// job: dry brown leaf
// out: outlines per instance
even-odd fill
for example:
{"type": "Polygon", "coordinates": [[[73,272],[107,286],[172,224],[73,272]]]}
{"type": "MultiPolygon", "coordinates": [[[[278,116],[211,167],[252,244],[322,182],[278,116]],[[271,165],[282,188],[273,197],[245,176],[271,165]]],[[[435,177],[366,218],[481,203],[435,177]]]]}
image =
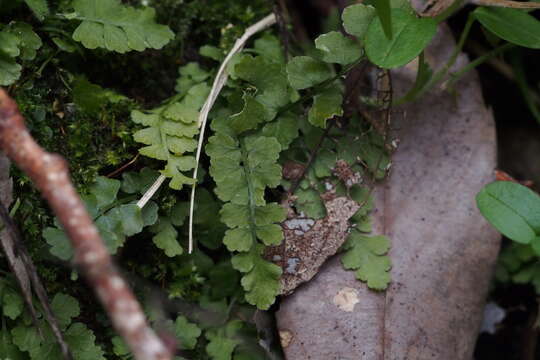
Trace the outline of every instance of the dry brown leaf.
{"type": "MultiPolygon", "coordinates": [[[[500,237],[482,217],[476,208],[474,198],[483,185],[493,180],[496,153],[495,130],[491,113],[484,105],[477,75],[470,73],[457,84],[455,96],[436,88],[417,102],[395,110],[405,116],[395,116],[393,125],[401,144],[393,157],[393,170],[387,182],[375,190],[374,232],[391,237],[392,282],[386,292],[374,292],[355,279],[354,273],[344,270],[337,255],[324,265],[316,277],[296,290],[294,294],[284,299],[277,315],[278,327],[284,339],[284,349],[287,359],[340,360],[375,359],[379,360],[412,359],[467,360],[471,359],[492,272],[499,247],[500,237]]],[[[436,69],[450,56],[454,43],[449,30],[442,26],[426,57],[436,69]]],[[[398,97],[412,86],[415,73],[411,66],[395,71],[393,78],[398,97]]],[[[457,68],[467,63],[463,55],[457,61],[457,68]]]]}

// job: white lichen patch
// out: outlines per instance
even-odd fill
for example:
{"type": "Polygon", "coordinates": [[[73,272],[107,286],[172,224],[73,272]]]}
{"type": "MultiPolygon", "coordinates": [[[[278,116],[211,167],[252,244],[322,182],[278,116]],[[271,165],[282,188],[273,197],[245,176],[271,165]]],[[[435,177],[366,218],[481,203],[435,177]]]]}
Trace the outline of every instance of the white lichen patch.
{"type": "Polygon", "coordinates": [[[296,273],[298,264],[300,261],[300,259],[298,258],[290,258],[288,259],[287,260],[287,266],[285,270],[286,273],[292,274],[296,273]]]}
{"type": "Polygon", "coordinates": [[[333,303],[340,309],[347,312],[352,312],[355,306],[359,301],[358,293],[356,289],[348,287],[344,287],[335,295],[333,299],[333,303]]]}
{"type": "Polygon", "coordinates": [[[296,230],[303,232],[301,233],[309,231],[311,228],[315,223],[316,222],[312,219],[307,218],[305,219],[299,218],[296,218],[285,221],[284,223],[287,228],[296,230]]]}

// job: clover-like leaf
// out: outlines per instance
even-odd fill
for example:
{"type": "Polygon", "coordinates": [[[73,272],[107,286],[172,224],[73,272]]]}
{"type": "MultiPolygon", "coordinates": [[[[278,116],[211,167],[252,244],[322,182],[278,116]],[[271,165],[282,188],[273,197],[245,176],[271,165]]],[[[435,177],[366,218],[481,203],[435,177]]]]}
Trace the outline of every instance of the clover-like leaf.
{"type": "Polygon", "coordinates": [[[376,11],[374,7],[370,5],[358,4],[354,4],[345,8],[342,14],[343,25],[345,30],[350,34],[356,36],[357,38],[362,40],[367,32],[368,26],[372,22],[376,15],[376,11]]]}
{"type": "Polygon", "coordinates": [[[290,82],[291,87],[297,90],[305,89],[319,84],[332,77],[332,72],[329,67],[325,63],[307,56],[298,56],[291,59],[286,68],[289,84],[290,82]]]}
{"type": "Polygon", "coordinates": [[[158,224],[154,225],[150,230],[156,234],[153,238],[153,241],[156,246],[164,251],[167,256],[172,257],[183,254],[183,250],[179,243],[177,239],[178,233],[169,219],[165,217],[161,217],[158,224]]]}
{"type": "Polygon", "coordinates": [[[436,21],[432,18],[418,18],[413,14],[407,11],[400,9],[391,9],[392,21],[392,38],[390,39],[386,36],[379,17],[372,21],[368,28],[365,40],[365,49],[367,57],[375,64],[384,68],[394,68],[405,65],[418,56],[429,43],[435,34],[437,27],[436,21]]]}
{"type": "Polygon", "coordinates": [[[501,181],[497,181],[486,186],[477,194],[476,199],[479,210],[486,219],[505,236],[519,243],[526,244],[533,242],[540,232],[540,196],[531,190],[524,186],[513,182],[501,181]]]}
{"type": "Polygon", "coordinates": [[[335,63],[343,65],[348,65],[358,60],[361,55],[361,49],[357,42],[350,38],[345,36],[339,32],[333,31],[319,36],[315,41],[315,46],[322,54],[322,60],[329,63],[335,63]]]}

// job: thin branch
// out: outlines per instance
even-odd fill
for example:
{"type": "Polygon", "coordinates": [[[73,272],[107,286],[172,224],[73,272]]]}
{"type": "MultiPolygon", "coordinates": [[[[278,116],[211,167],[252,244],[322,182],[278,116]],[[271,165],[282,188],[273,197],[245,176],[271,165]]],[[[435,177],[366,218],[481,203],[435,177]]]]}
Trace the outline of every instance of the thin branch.
{"type": "Polygon", "coordinates": [[[33,323],[37,328],[38,332],[42,337],[42,332],[38,325],[32,301],[30,289],[30,282],[37,297],[43,308],[43,313],[61,350],[63,358],[67,360],[72,360],[73,356],[61,332],[56,318],[52,311],[47,293],[39,277],[37,270],[26,249],[19,231],[4,204],[0,200],[0,217],[6,231],[6,235],[9,239],[2,239],[1,241],[4,252],[6,255],[11,269],[18,281],[26,303],[31,313],[33,323]],[[19,267],[22,263],[24,270],[19,267]]]}
{"type": "Polygon", "coordinates": [[[149,326],[142,310],[130,288],[117,269],[86,209],[70,180],[67,163],[61,156],[44,151],[32,138],[15,103],[4,90],[0,88],[0,147],[13,162],[31,178],[56,215],[68,235],[74,250],[74,260],[108,313],[115,328],[125,341],[138,360],[171,360],[171,352],[149,326]]]}

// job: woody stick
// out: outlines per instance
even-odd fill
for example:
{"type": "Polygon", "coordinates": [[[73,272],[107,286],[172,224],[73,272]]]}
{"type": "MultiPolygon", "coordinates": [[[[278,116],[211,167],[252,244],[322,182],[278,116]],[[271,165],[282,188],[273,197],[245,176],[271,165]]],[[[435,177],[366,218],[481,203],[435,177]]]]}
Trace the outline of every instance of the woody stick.
{"type": "Polygon", "coordinates": [[[74,260],[89,284],[93,288],[102,304],[109,315],[115,328],[125,341],[138,360],[171,360],[171,352],[149,326],[138,302],[128,285],[118,271],[86,209],[70,180],[67,163],[61,156],[44,151],[32,138],[15,103],[4,90],[0,89],[0,147],[10,159],[30,177],[43,196],[48,202],[68,235],[74,250],[74,260]]]}

